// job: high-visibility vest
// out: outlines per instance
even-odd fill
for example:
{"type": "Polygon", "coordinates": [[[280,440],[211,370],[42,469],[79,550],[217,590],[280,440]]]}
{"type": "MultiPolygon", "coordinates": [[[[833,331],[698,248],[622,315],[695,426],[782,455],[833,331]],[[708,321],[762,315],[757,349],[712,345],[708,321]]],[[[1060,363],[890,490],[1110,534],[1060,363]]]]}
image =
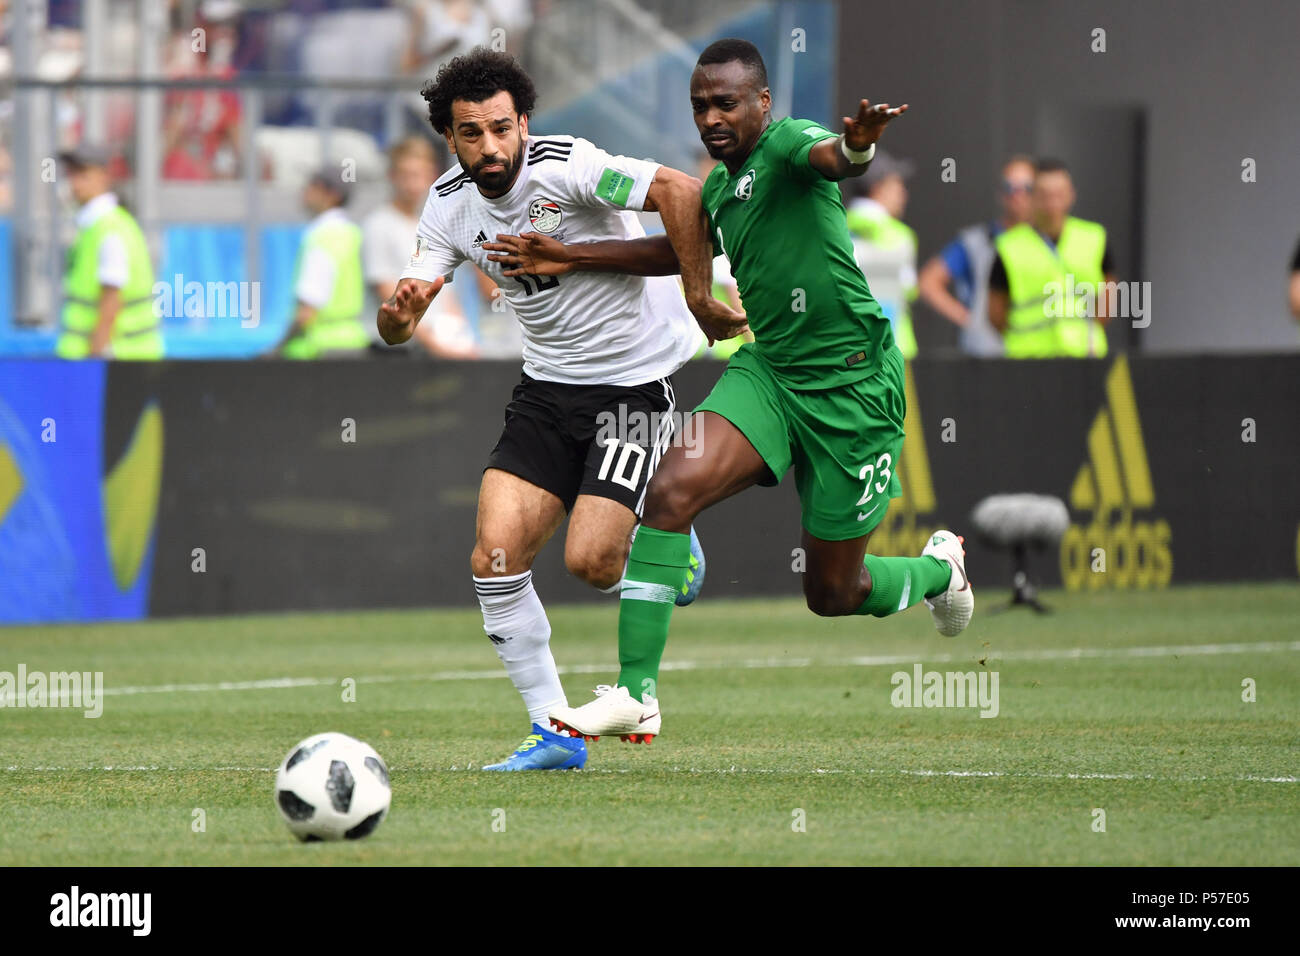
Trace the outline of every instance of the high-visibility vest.
{"type": "Polygon", "coordinates": [[[116,236],[126,250],[128,271],[126,283],[120,290],[122,303],[115,320],[110,341],[112,358],[154,360],[163,358],[163,343],[159,318],[152,309],[154,274],[144,236],[132,215],[120,206],[113,206],[101,215],[96,221],[79,232],[70,253],[68,269],[65,273],[61,333],[56,343],[56,354],[62,358],[79,359],[89,356],[90,340],[99,320],[99,302],[103,291],[98,278],[99,249],[108,237],[116,236]]]}
{"type": "Polygon", "coordinates": [[[361,260],[362,230],[354,223],[339,219],[309,229],[305,235],[295,270],[295,285],[306,257],[313,248],[322,250],[334,262],[334,283],[329,300],[316,311],[314,319],[302,333],[285,343],[281,353],[288,359],[314,359],[331,352],[363,350],[368,347],[369,338],[360,321],[365,292],[361,260]]]}
{"type": "Polygon", "coordinates": [[[1106,229],[1100,224],[1068,216],[1054,251],[1030,224],[1021,224],[1001,234],[995,242],[1008,277],[1009,303],[1004,353],[1010,358],[1032,358],[1086,356],[1103,357],[1107,352],[1107,339],[1102,325],[1088,315],[1082,299],[1071,292],[1090,288],[1094,304],[1104,281],[1102,265],[1106,242],[1106,229]]]}
{"type": "Polygon", "coordinates": [[[855,254],[872,294],[891,323],[894,338],[904,358],[909,360],[915,357],[918,350],[911,319],[910,306],[917,296],[916,273],[916,235],[912,229],[877,206],[858,207],[855,203],[847,210],[847,223],[854,240],[855,254]]]}

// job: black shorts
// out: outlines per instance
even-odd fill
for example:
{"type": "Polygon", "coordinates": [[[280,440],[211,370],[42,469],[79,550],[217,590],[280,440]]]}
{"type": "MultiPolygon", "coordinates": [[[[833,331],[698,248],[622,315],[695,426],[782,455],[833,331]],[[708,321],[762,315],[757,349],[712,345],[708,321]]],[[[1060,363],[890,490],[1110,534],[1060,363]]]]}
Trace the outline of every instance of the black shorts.
{"type": "Polygon", "coordinates": [[[506,409],[504,429],[485,467],[504,470],[556,495],[570,512],[580,493],[619,501],[640,516],[647,484],[671,440],[677,416],[672,381],[668,377],[637,386],[577,385],[536,380],[524,374],[506,409]]]}

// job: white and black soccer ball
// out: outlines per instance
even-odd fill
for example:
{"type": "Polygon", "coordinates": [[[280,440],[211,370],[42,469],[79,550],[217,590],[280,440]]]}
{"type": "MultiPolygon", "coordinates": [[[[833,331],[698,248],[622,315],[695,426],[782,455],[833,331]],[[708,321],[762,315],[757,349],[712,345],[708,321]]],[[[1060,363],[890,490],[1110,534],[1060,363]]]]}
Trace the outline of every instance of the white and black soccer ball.
{"type": "Polygon", "coordinates": [[[376,751],[366,743],[341,733],[332,732],[315,735],[301,742],[290,751],[278,769],[275,782],[275,800],[282,816],[291,831],[302,841],[360,839],[374,832],[387,814],[392,798],[387,767],[376,751]]]}

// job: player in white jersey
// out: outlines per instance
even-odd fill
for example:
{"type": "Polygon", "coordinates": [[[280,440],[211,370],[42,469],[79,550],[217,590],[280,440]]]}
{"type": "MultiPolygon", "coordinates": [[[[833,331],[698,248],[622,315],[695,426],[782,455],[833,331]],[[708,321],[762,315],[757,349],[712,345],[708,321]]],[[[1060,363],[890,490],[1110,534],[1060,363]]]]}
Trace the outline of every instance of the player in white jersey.
{"type": "MultiPolygon", "coordinates": [[[[469,259],[494,280],[521,321],[524,343],[524,373],[506,410],[504,429],[487,462],[481,483],[472,571],[487,633],[530,713],[531,733],[507,760],[484,769],[519,770],[580,768],[587,758],[584,740],[556,733],[547,714],[566,700],[549,646],[550,626],[532,583],[531,563],[568,513],[565,560],[570,572],[604,591],[617,590],[649,478],[672,437],[675,406],[670,375],[696,352],[702,328],[710,340],[728,338],[744,328],[744,318],[711,296],[712,249],[700,202],[700,181],[657,163],[608,154],[587,141],[567,136],[529,136],[528,123],[536,95],[531,79],[508,54],[481,48],[449,62],[423,90],[432,123],[459,161],[431,190],[419,223],[413,253],[393,295],[379,307],[378,331],[390,345],[408,340],[431,301],[459,263],[469,259]],[[536,232],[572,243],[644,237],[634,210],[658,211],[682,268],[685,302],[673,278],[585,272],[557,278],[529,275],[496,262],[497,236],[536,232]]],[[[683,604],[694,598],[704,569],[696,541],[696,586],[684,589],[683,604]]]]}

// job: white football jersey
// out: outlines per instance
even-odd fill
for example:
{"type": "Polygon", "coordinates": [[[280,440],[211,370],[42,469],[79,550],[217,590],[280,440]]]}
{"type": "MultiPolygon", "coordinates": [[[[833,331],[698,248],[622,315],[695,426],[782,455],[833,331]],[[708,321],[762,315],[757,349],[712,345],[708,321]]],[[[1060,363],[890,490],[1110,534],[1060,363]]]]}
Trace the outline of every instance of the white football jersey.
{"type": "Polygon", "coordinates": [[[467,258],[494,280],[522,324],[524,371],[534,379],[573,384],[639,385],[671,374],[695,354],[703,336],[687,308],[674,276],[646,277],[601,272],[574,272],[558,276],[504,277],[504,264],[489,261],[481,245],[501,234],[541,233],[569,244],[646,236],[633,210],[641,210],[659,164],[606,153],[587,140],[568,136],[528,137],[522,167],[510,192],[496,199],[485,198],[458,164],[441,177],[430,190],[417,230],[415,248],[401,276],[430,280],[447,276],[467,258]]]}

